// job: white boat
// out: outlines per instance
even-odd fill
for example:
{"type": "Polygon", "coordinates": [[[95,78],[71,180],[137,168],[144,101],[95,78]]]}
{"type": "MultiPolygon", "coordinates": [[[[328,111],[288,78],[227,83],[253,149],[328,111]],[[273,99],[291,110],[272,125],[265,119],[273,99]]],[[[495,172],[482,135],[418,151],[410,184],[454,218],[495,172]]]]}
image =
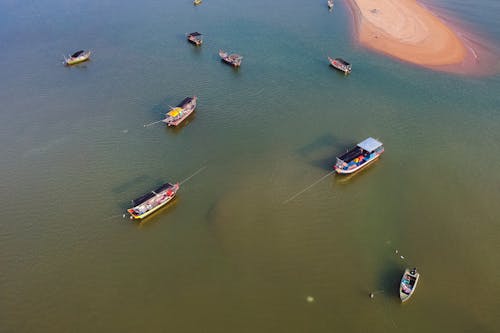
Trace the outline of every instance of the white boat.
{"type": "Polygon", "coordinates": [[[334,170],[339,174],[350,174],[355,172],[365,167],[373,162],[377,160],[384,151],[383,143],[373,138],[370,137],[359,143],[353,148],[349,150],[344,154],[338,157],[335,165],[334,170]]]}
{"type": "Polygon", "coordinates": [[[76,52],[67,58],[65,57],[64,63],[69,66],[84,62],[90,59],[91,51],[87,51],[81,50],[76,52]]]}
{"type": "Polygon", "coordinates": [[[332,9],[334,5],[334,1],[332,0],[328,0],[327,3],[329,9],[332,9]]]}
{"type": "Polygon", "coordinates": [[[399,292],[401,301],[405,302],[410,299],[414,292],[416,288],[419,278],[420,275],[414,267],[411,271],[408,267],[405,271],[401,280],[399,292]]]}

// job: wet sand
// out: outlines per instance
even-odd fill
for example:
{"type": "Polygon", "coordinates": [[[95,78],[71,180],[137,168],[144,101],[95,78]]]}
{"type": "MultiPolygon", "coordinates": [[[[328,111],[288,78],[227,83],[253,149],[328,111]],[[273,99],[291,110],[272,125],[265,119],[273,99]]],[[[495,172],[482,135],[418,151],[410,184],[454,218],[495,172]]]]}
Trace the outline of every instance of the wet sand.
{"type": "Polygon", "coordinates": [[[414,64],[432,67],[454,65],[464,62],[468,53],[465,45],[455,32],[453,31],[435,15],[414,0],[351,0],[357,27],[358,38],[361,44],[378,51],[414,64]]]}

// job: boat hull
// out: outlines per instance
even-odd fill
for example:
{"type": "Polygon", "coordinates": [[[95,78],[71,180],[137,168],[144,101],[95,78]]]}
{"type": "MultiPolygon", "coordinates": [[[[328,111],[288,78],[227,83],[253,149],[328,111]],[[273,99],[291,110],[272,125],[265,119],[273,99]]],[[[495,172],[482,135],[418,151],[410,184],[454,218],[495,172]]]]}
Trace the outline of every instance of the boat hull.
{"type": "Polygon", "coordinates": [[[90,58],[91,53],[90,51],[79,57],[73,58],[66,58],[64,62],[66,64],[64,65],[70,66],[85,62],[89,60],[90,58]]]}
{"type": "Polygon", "coordinates": [[[175,195],[174,195],[167,200],[161,204],[146,212],[142,214],[136,214],[133,209],[133,208],[128,209],[127,211],[131,216],[132,219],[137,220],[143,219],[151,215],[163,207],[175,198],[175,195]]]}
{"type": "Polygon", "coordinates": [[[170,187],[164,191],[157,194],[149,200],[141,203],[140,205],[127,209],[127,211],[130,215],[130,219],[139,220],[145,218],[151,215],[155,212],[159,210],[166,205],[176,197],[176,194],[179,188],[179,184],[175,184],[170,187]],[[160,200],[162,201],[149,209],[141,213],[137,211],[141,206],[144,207],[144,205],[153,204],[154,200],[158,200],[157,197],[161,196],[160,200]]]}
{"type": "Polygon", "coordinates": [[[184,113],[184,115],[180,118],[174,121],[165,121],[168,127],[175,127],[179,125],[188,117],[193,113],[195,109],[193,108],[184,113]]]}
{"type": "Polygon", "coordinates": [[[368,160],[364,163],[354,168],[346,170],[340,168],[335,165],[334,168],[335,171],[339,174],[351,174],[356,172],[371,164],[371,163],[375,161],[379,158],[381,154],[378,154],[378,155],[368,160]]]}

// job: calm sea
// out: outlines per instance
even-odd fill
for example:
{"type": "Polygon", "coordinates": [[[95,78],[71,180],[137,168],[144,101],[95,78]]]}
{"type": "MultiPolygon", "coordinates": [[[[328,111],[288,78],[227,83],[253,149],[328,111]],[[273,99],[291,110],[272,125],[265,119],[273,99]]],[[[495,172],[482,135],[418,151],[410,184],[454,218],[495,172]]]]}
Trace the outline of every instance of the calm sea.
{"type": "MultiPolygon", "coordinates": [[[[20,1],[0,0],[0,188],[3,217],[0,221],[0,332],[421,332],[498,332],[500,328],[500,76],[469,77],[426,70],[373,53],[357,45],[352,36],[352,19],[345,0],[336,1],[334,11],[328,12],[325,0],[256,1],[206,0],[196,8],[189,0],[149,1],[74,0],[20,1]],[[200,171],[184,183],[175,202],[140,224],[121,217],[131,200],[165,181],[181,181],[200,171]],[[328,176],[337,155],[370,135],[384,142],[386,151],[380,161],[353,177],[328,176]],[[199,107],[186,126],[172,130],[160,125],[142,126],[161,119],[165,110],[189,96],[198,95],[199,107]],[[397,287],[404,268],[415,266],[423,275],[412,301],[401,306],[397,287]],[[91,62],[71,68],[62,66],[62,56],[82,48],[94,51],[91,62]],[[328,67],[327,56],[341,56],[353,63],[353,73],[347,78],[328,67]],[[221,48],[245,56],[239,71],[221,63],[216,52],[221,48]],[[185,32],[202,31],[206,43],[199,49],[185,42],[185,32]]],[[[495,53],[500,44],[500,3],[495,0],[444,0],[435,3],[425,0],[484,39],[495,53]]]]}

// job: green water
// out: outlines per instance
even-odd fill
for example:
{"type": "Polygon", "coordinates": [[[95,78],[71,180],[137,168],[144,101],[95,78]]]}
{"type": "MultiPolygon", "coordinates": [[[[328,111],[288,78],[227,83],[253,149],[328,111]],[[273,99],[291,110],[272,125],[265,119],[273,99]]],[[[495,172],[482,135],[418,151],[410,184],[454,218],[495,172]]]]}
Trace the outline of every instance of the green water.
{"type": "MultiPolygon", "coordinates": [[[[0,332],[495,332],[500,330],[500,224],[500,148],[500,76],[470,77],[429,71],[371,53],[353,42],[350,13],[344,1],[336,1],[334,12],[328,12],[325,1],[207,1],[195,8],[190,1],[90,1],[64,2],[57,1],[21,3],[7,0],[0,3],[0,140],[3,217],[0,224],[0,332]],[[380,161],[353,177],[329,176],[289,202],[292,197],[330,172],[336,155],[370,135],[384,142],[386,152],[380,161]],[[121,217],[130,200],[165,181],[181,181],[205,166],[200,172],[183,184],[176,201],[139,225],[121,217]],[[145,124],[161,119],[166,109],[192,94],[199,97],[198,109],[187,125],[175,130],[145,124]],[[417,266],[422,275],[415,296],[408,304],[400,305],[397,288],[403,269],[409,266],[417,266]],[[61,65],[62,55],[83,47],[94,51],[91,62],[69,69],[61,65]],[[348,78],[328,68],[327,55],[344,57],[353,63],[353,72],[348,78]],[[237,71],[219,61],[218,48],[244,55],[243,66],[237,71]],[[205,44],[198,49],[186,42],[184,33],[198,30],[205,34],[205,44]]],[[[500,6],[493,0],[481,0],[471,9],[464,0],[447,0],[438,5],[498,47],[500,6]]]]}

